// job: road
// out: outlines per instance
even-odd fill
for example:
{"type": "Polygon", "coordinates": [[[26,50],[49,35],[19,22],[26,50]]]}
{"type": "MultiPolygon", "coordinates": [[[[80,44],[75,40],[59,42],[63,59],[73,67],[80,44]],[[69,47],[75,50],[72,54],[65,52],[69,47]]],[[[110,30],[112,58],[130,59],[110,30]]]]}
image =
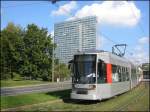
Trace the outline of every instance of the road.
{"type": "Polygon", "coordinates": [[[71,89],[71,82],[60,82],[56,83],[44,84],[29,86],[21,87],[6,87],[0,88],[1,94],[3,96],[15,96],[15,95],[28,93],[35,92],[46,92],[51,91],[49,92],[60,90],[71,89]]]}

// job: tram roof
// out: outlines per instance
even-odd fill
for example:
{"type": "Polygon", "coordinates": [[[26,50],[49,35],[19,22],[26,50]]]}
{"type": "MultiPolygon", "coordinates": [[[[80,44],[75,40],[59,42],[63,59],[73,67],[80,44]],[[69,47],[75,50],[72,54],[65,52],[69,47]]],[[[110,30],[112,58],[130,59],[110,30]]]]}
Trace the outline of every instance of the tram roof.
{"type": "Polygon", "coordinates": [[[83,51],[79,51],[74,55],[88,54],[105,54],[109,56],[110,55],[112,60],[112,58],[113,58],[121,61],[129,64],[132,66],[137,66],[125,57],[121,57],[117,55],[112,53],[112,52],[101,50],[90,49],[88,50],[83,51]]]}
{"type": "MultiPolygon", "coordinates": [[[[78,51],[76,55],[87,54],[102,54],[106,55],[102,57],[106,58],[106,56],[108,56],[112,58],[110,59],[115,59],[119,60],[123,62],[130,63],[130,61],[124,57],[121,57],[117,55],[112,53],[112,52],[101,50],[96,50],[90,49],[92,50],[88,50],[79,52],[78,51]]],[[[108,60],[107,58],[106,60],[108,60]]]]}
{"type": "Polygon", "coordinates": [[[102,50],[97,50],[89,49],[91,50],[79,51],[78,50],[77,54],[81,54],[92,53],[90,54],[99,53],[106,52],[110,53],[110,52],[102,50]]]}

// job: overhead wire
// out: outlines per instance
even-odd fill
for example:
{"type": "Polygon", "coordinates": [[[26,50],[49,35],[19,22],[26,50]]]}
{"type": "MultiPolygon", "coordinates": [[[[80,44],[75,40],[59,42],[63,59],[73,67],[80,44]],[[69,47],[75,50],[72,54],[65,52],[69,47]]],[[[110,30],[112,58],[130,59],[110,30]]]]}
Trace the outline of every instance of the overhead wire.
{"type": "MultiPolygon", "coordinates": [[[[100,32],[105,38],[114,44],[116,44],[118,43],[114,41],[105,34],[101,32],[100,32]]],[[[73,17],[73,14],[67,11],[62,7],[61,7],[63,11],[65,11],[68,15],[73,17]]],[[[60,8],[60,6],[56,3],[54,3],[57,8],[60,8]]],[[[130,51],[129,54],[131,54],[130,51]]],[[[77,18],[76,16],[75,18],[77,18]]],[[[126,51],[127,51],[127,50],[126,49],[126,51]]]]}
{"type": "MultiPolygon", "coordinates": [[[[28,4],[12,5],[13,6],[1,7],[2,8],[20,7],[20,6],[26,6],[26,5],[34,5],[35,3],[38,3],[39,4],[39,2],[35,2],[35,3],[28,3],[28,4]]],[[[111,38],[109,38],[109,36],[101,32],[102,35],[111,42],[115,44],[117,44],[117,42],[113,41],[111,38]]],[[[71,12],[67,11],[65,8],[61,7],[63,11],[66,12],[69,16],[73,17],[73,14],[71,12]]],[[[130,5],[128,5],[131,11],[132,11],[133,16],[135,19],[138,20],[138,19],[131,6],[130,5]]],[[[137,24],[142,33],[145,34],[145,32],[142,26],[141,25],[140,23],[139,24],[137,24]]],[[[58,8],[60,7],[59,4],[55,3],[54,4],[58,8]]],[[[134,54],[128,51],[127,49],[126,52],[128,52],[129,54],[134,54]]],[[[76,16],[75,18],[77,18],[76,16]]],[[[128,2],[128,1],[127,1],[128,2]]],[[[41,4],[41,3],[40,3],[41,4]]],[[[120,4],[119,4],[120,5],[120,4]]]]}
{"type": "MultiPolygon", "coordinates": [[[[132,14],[136,21],[138,21],[138,19],[133,9],[129,3],[128,2],[127,0],[128,6],[130,9],[132,13],[132,14]]],[[[144,36],[145,34],[145,32],[140,22],[138,23],[137,24],[137,25],[139,28],[141,32],[141,34],[142,32],[144,36]]]]}
{"type": "MultiPolygon", "coordinates": [[[[118,44],[118,43],[109,38],[109,36],[101,32],[102,35],[108,40],[115,45],[118,44]]],[[[129,54],[134,54],[132,52],[128,51],[128,49],[126,49],[126,52],[129,54]]]]}
{"type": "MultiPolygon", "coordinates": [[[[105,38],[114,44],[116,44],[118,43],[114,41],[110,38],[109,37],[109,36],[101,32],[102,36],[104,36],[104,38],[105,38]]],[[[137,21],[138,19],[136,16],[136,15],[133,10],[131,6],[130,8],[130,5],[128,5],[131,11],[132,11],[133,16],[137,21]]],[[[67,10],[62,7],[62,10],[66,12],[69,16],[73,17],[73,14],[72,13],[67,11],[67,10]]],[[[138,26],[143,34],[145,34],[144,30],[139,22],[138,26]]],[[[128,49],[126,49],[126,53],[130,54],[128,55],[133,55],[133,52],[128,51],[128,49]]],[[[55,3],[55,5],[58,9],[60,6],[59,5],[55,3]]],[[[120,3],[119,5],[121,5],[120,3]]],[[[76,16],[75,18],[77,18],[76,16]]],[[[127,0],[127,2],[128,2],[128,1],[127,0]]]]}
{"type": "MultiPolygon", "coordinates": [[[[133,15],[133,17],[136,18],[134,19],[138,21],[138,19],[136,15],[133,10],[133,9],[129,4],[128,6],[130,9],[133,15]]],[[[145,34],[145,32],[143,28],[140,23],[140,22],[137,24],[142,33],[145,34]]],[[[101,34],[105,36],[105,38],[106,38],[113,43],[115,44],[117,43],[113,41],[107,36],[103,34],[105,33],[101,34]]],[[[125,51],[128,53],[130,54],[128,55],[133,55],[133,53],[127,50],[125,51]]],[[[128,4],[128,1],[127,2],[128,4]]],[[[119,5],[120,5],[120,4],[119,3],[119,5]]],[[[133,50],[133,49],[132,48],[132,50],[133,50]]]]}

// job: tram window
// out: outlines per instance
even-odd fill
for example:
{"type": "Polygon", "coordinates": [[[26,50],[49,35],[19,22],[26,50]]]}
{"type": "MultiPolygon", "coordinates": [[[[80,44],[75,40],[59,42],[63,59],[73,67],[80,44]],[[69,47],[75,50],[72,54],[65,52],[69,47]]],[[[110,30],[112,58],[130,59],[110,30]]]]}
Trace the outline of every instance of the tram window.
{"type": "Polygon", "coordinates": [[[106,83],[106,64],[101,60],[99,60],[98,65],[98,78],[97,79],[98,83],[106,83]]]}
{"type": "Polygon", "coordinates": [[[137,69],[133,68],[131,70],[131,77],[134,81],[136,78],[136,70],[137,69]]]}
{"type": "Polygon", "coordinates": [[[112,81],[114,82],[118,82],[119,80],[119,76],[117,70],[117,66],[116,65],[112,65],[112,81]]]}
{"type": "Polygon", "coordinates": [[[122,77],[121,68],[120,66],[116,66],[118,67],[118,71],[119,81],[120,83],[122,81],[122,77]]]}
{"type": "MultiPolygon", "coordinates": [[[[129,81],[129,68],[125,67],[118,66],[116,65],[112,65],[112,81],[115,82],[129,81]]],[[[135,74],[135,70],[131,71],[135,74]]],[[[132,75],[133,78],[135,75],[132,75]]]]}
{"type": "Polygon", "coordinates": [[[126,81],[129,81],[129,68],[126,67],[126,81]]]}
{"type": "Polygon", "coordinates": [[[124,67],[121,67],[121,81],[124,81],[124,67]]]}
{"type": "Polygon", "coordinates": [[[126,76],[127,76],[126,72],[126,68],[124,67],[122,67],[122,81],[126,81],[126,76]]]}
{"type": "Polygon", "coordinates": [[[119,67],[121,68],[121,75],[120,78],[121,76],[121,81],[123,81],[124,75],[123,67],[119,67]]]}
{"type": "Polygon", "coordinates": [[[124,76],[123,77],[123,81],[126,81],[126,74],[127,76],[126,72],[126,68],[124,66],[123,68],[123,72],[124,76]]]}

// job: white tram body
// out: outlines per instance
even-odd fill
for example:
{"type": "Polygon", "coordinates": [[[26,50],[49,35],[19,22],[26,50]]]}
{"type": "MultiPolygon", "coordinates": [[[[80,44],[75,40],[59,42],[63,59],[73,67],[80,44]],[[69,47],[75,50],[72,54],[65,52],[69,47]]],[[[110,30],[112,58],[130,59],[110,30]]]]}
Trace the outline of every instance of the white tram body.
{"type": "Polygon", "coordinates": [[[120,57],[116,55],[109,52],[99,51],[95,51],[93,52],[81,52],[75,55],[71,65],[72,65],[72,88],[71,97],[72,99],[89,100],[100,100],[109,98],[114,96],[128,91],[134,87],[139,83],[139,77],[136,73],[136,66],[135,66],[125,58],[124,57],[120,57]]]}

